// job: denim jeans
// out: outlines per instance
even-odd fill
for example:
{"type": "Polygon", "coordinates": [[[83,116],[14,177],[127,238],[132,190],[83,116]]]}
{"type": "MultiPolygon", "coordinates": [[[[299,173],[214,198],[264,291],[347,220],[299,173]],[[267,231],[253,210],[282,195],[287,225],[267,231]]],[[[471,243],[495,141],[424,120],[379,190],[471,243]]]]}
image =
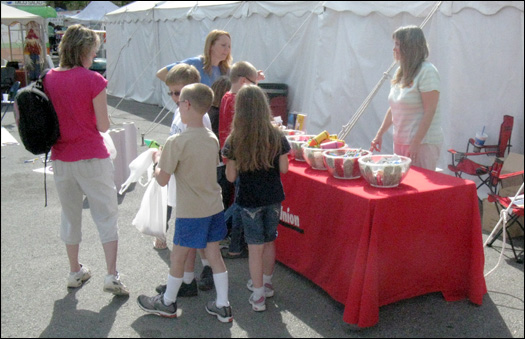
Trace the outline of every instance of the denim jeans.
{"type": "Polygon", "coordinates": [[[277,236],[277,226],[279,222],[281,203],[277,203],[265,206],[252,208],[241,208],[241,216],[244,227],[245,237],[246,243],[258,245],[274,241],[277,236]]]}

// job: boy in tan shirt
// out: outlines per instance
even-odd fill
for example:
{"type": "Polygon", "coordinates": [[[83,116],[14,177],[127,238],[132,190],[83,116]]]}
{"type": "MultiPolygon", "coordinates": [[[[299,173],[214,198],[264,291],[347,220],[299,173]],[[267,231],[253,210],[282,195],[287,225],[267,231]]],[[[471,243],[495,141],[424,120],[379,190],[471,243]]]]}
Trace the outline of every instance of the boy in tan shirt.
{"type": "Polygon", "coordinates": [[[226,235],[221,190],[216,179],[216,167],[219,162],[219,143],[214,133],[203,126],[202,117],[210,108],[213,98],[213,91],[207,86],[200,83],[184,86],[181,93],[179,106],[182,122],[188,126],[185,131],[168,138],[161,155],[157,156],[158,165],[155,171],[156,180],[162,187],[167,184],[171,174],[175,173],[176,183],[176,223],[173,248],[170,259],[171,264],[166,291],[154,297],[139,296],[137,301],[140,307],[147,312],[170,318],[177,317],[177,293],[183,281],[185,259],[192,248],[203,248],[212,269],[214,283],[217,293],[217,299],[207,303],[206,308],[208,313],[214,315],[222,322],[231,322],[233,318],[228,298],[228,273],[220,252],[219,243],[226,235]]]}

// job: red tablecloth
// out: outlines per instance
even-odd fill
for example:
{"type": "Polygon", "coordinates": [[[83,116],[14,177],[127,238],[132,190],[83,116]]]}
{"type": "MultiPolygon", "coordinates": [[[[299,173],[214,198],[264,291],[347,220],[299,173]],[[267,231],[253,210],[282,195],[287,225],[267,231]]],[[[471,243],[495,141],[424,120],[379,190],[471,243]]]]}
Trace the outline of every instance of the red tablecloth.
{"type": "Polygon", "coordinates": [[[343,321],[363,327],[373,326],[379,321],[379,306],[424,294],[440,291],[448,302],[467,298],[473,303],[481,305],[483,296],[487,291],[483,273],[484,265],[484,256],[479,209],[475,183],[448,175],[413,167],[398,188],[381,189],[370,186],[363,178],[351,180],[340,180],[332,177],[325,171],[312,170],[307,164],[291,161],[289,173],[282,175],[286,198],[282,204],[281,217],[276,244],[277,260],[303,275],[325,290],[331,297],[345,305],[343,321]]]}

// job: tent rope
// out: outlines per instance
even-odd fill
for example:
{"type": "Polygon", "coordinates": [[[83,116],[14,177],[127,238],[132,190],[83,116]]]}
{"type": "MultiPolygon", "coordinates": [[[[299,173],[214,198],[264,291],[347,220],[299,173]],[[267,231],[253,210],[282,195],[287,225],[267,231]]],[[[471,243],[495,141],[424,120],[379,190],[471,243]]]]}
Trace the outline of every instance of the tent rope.
{"type": "MultiPolygon", "coordinates": [[[[149,128],[142,134],[143,137],[148,134],[160,125],[160,123],[173,111],[170,109],[168,109],[163,117],[157,122],[156,121],[164,110],[166,109],[163,104],[162,109],[151,123],[149,128]]],[[[120,105],[126,97],[130,90],[134,88],[138,81],[146,70],[147,68],[146,66],[136,79],[134,83],[130,86],[128,90],[115,107],[114,107],[109,115],[110,121],[113,123],[111,119],[112,114],[120,105]]],[[[140,27],[137,28],[128,39],[126,44],[123,45],[120,51],[117,60],[117,64],[124,48],[129,45],[131,40],[140,27]]],[[[153,62],[163,50],[163,48],[168,45],[164,44],[155,55],[151,60],[148,66],[150,66],[153,62]]],[[[195,6],[190,9],[187,16],[190,16],[197,8],[199,4],[195,4],[195,6]]],[[[242,2],[235,10],[232,14],[230,20],[234,17],[235,12],[242,6],[242,2]]],[[[153,12],[154,8],[149,11],[153,12]]]]}
{"type": "MultiPolygon", "coordinates": [[[[377,92],[380,88],[387,77],[390,77],[389,73],[393,68],[396,64],[395,60],[391,65],[386,72],[383,73],[383,76],[358,109],[357,111],[347,124],[342,126],[341,130],[338,134],[338,138],[344,140],[349,133],[353,128],[368,106],[377,92]]],[[[438,1],[434,7],[419,27],[422,29],[432,17],[441,5],[443,1],[438,1]]]]}
{"type": "Polygon", "coordinates": [[[234,17],[234,16],[238,9],[242,7],[244,3],[247,3],[247,1],[241,1],[237,7],[233,12],[230,17],[230,18],[227,22],[222,28],[222,30],[226,31],[226,29],[229,25],[231,21],[234,17]]]}
{"type": "MultiPolygon", "coordinates": [[[[114,123],[111,118],[114,111],[117,110],[120,105],[126,97],[130,90],[134,88],[137,83],[148,67],[144,67],[142,71],[131,86],[130,86],[128,90],[117,104],[111,111],[109,115],[110,120],[113,125],[114,123]]],[[[163,117],[157,122],[156,121],[165,109],[164,105],[160,111],[151,123],[149,129],[142,135],[144,136],[149,133],[157,127],[169,114],[172,110],[167,110],[163,117]]],[[[139,27],[137,28],[128,39],[126,44],[123,45],[120,51],[117,60],[117,64],[119,60],[123,50],[127,46],[129,46],[129,44],[136,32],[138,31],[139,27]]],[[[157,57],[162,51],[167,44],[164,44],[159,50],[156,54],[151,60],[148,66],[150,66],[157,57]]],[[[147,15],[153,12],[154,8],[152,8],[147,15]]]]}
{"type": "Polygon", "coordinates": [[[319,1],[315,7],[313,8],[308,16],[293,34],[291,37],[285,44],[270,63],[263,72],[266,73],[267,71],[270,67],[276,60],[281,54],[284,50],[294,38],[297,34],[308,21],[318,7],[323,6],[327,2],[325,1],[319,1]]]}
{"type": "MultiPolygon", "coordinates": [[[[130,42],[140,27],[139,25],[135,30],[128,39],[126,43],[122,46],[118,54],[117,59],[115,63],[115,65],[119,63],[120,58],[125,47],[129,46],[130,42]]],[[[118,108],[125,98],[127,93],[125,93],[123,97],[121,99],[113,109],[108,114],[110,122],[113,124],[115,124],[112,119],[112,115],[114,111],[118,108]]],[[[108,74],[107,80],[109,82],[114,73],[116,68],[115,68],[111,74],[108,74]]],[[[146,16],[149,16],[151,12],[152,14],[154,8],[152,8],[147,12],[146,16]]],[[[135,82],[131,88],[133,88],[136,82],[135,80],[135,82]]],[[[127,8],[125,12],[127,14],[128,10],[127,8]]],[[[139,78],[141,77],[137,77],[137,79],[139,78]]]]}

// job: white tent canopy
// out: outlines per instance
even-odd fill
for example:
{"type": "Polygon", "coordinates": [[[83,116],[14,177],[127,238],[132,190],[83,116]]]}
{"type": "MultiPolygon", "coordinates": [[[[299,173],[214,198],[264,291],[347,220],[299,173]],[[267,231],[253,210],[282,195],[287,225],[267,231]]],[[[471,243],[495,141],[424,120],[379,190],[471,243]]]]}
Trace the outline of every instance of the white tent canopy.
{"type": "MultiPolygon", "coordinates": [[[[44,28],[47,26],[44,18],[40,16],[6,5],[2,3],[1,6],[1,21],[2,25],[6,25],[7,29],[2,28],[2,45],[7,44],[9,45],[9,59],[14,59],[13,54],[13,46],[22,46],[24,43],[24,38],[26,34],[26,25],[31,22],[35,22],[39,25],[39,29],[36,33],[40,37],[41,43],[44,47],[43,39],[45,33],[44,28]],[[15,26],[14,33],[12,30],[12,26],[19,24],[23,27],[17,28],[20,26],[15,26]]],[[[8,54],[2,54],[2,58],[8,58],[8,54]]],[[[5,53],[3,49],[1,53],[5,53]]],[[[44,57],[45,53],[41,56],[44,57]]]]}
{"type": "Polygon", "coordinates": [[[117,10],[119,7],[110,1],[92,1],[79,13],[75,15],[67,17],[66,22],[75,22],[84,23],[88,22],[95,23],[101,23],[107,13],[117,10]]]}
{"type": "MultiPolygon", "coordinates": [[[[152,2],[138,1],[106,15],[107,32],[108,88],[110,94],[152,104],[170,105],[166,87],[155,76],[156,71],[169,63],[202,54],[206,35],[213,29],[227,30],[232,38],[233,61],[247,60],[266,73],[266,83],[284,83],[289,86],[288,109],[308,114],[307,131],[313,134],[325,130],[336,134],[349,121],[392,63],[392,32],[402,25],[420,25],[437,3],[424,1],[364,2],[251,1],[247,2],[179,1],[152,2]]],[[[445,169],[450,160],[447,148],[464,150],[468,138],[484,127],[488,136],[487,143],[496,144],[503,115],[508,114],[515,117],[512,141],[514,152],[523,153],[524,99],[524,38],[523,1],[476,1],[471,2],[444,2],[423,29],[430,47],[429,61],[435,64],[440,73],[442,85],[440,104],[444,123],[445,141],[438,166],[445,169]]],[[[389,81],[387,79],[346,139],[349,146],[368,148],[383,119],[388,106],[389,81]]],[[[383,153],[392,153],[391,129],[383,141],[383,153]]]]}
{"type": "Polygon", "coordinates": [[[45,20],[43,17],[6,5],[5,6],[2,2],[1,7],[1,23],[5,25],[9,26],[14,23],[21,23],[23,26],[32,21],[34,21],[43,26],[45,25],[45,20]]]}

